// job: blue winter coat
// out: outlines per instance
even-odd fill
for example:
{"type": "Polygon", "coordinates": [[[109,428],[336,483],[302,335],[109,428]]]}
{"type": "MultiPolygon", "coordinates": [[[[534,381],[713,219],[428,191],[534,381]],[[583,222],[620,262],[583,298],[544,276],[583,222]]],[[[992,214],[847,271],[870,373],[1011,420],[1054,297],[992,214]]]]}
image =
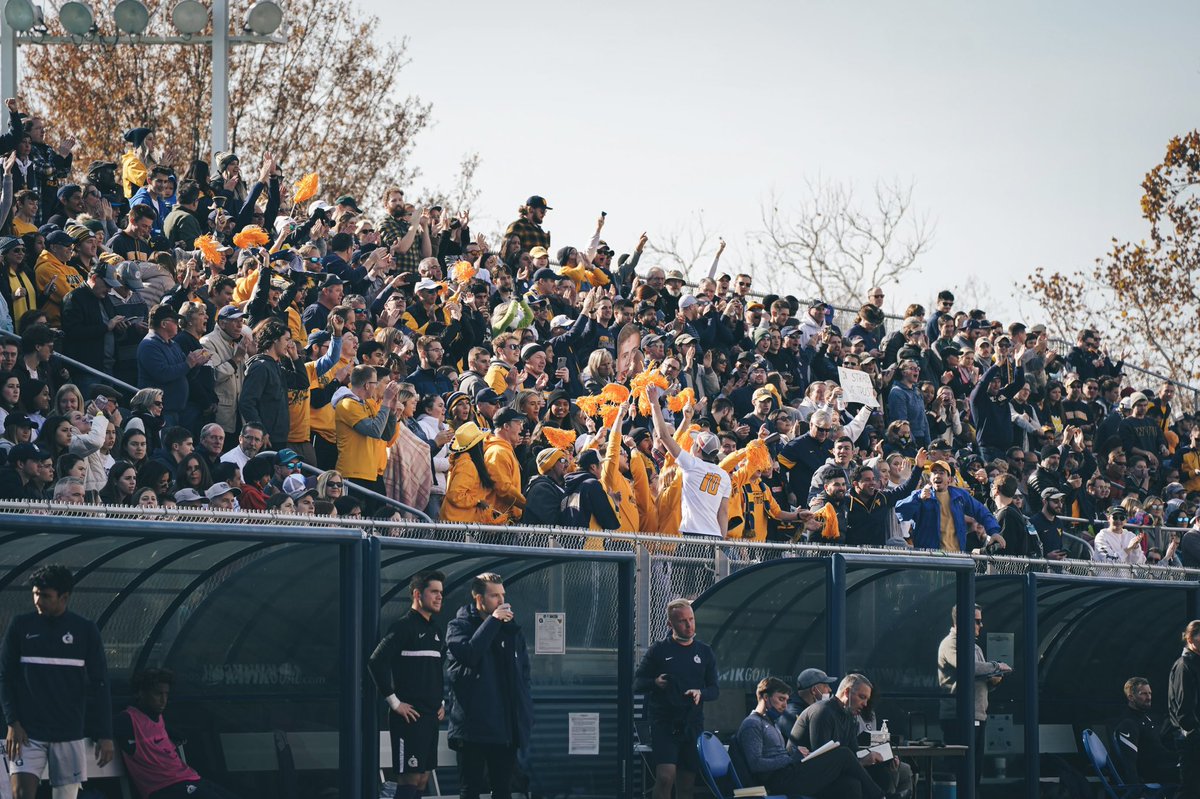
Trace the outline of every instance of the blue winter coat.
{"type": "MultiPolygon", "coordinates": [[[[941,532],[940,505],[935,495],[923,501],[918,490],[895,505],[896,515],[903,521],[914,521],[915,525],[912,534],[915,549],[941,549],[941,532]]],[[[964,516],[968,515],[983,525],[989,535],[999,532],[1000,526],[990,510],[973,498],[969,492],[961,488],[950,486],[950,505],[960,551],[967,551],[966,536],[967,530],[964,516]]]]}
{"type": "Polygon", "coordinates": [[[530,689],[530,662],[522,629],[514,621],[503,623],[490,616],[482,620],[473,603],[461,607],[447,627],[447,667],[451,692],[449,739],[521,747],[529,743],[532,729],[533,711],[530,689]]]}

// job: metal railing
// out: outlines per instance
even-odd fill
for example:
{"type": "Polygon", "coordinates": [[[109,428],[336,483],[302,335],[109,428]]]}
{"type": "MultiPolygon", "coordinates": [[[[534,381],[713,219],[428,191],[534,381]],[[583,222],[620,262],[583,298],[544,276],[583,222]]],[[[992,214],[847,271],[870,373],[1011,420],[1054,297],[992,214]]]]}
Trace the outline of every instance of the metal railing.
{"type": "MultiPolygon", "coordinates": [[[[53,358],[60,361],[73,369],[84,372],[96,378],[101,382],[108,384],[127,392],[131,396],[136,393],[139,389],[104,372],[61,353],[55,351],[53,358]]],[[[5,331],[0,331],[0,339],[5,340],[16,341],[19,346],[23,339],[19,335],[5,331]]]]}
{"type": "MultiPolygon", "coordinates": [[[[386,505],[411,516],[422,522],[431,523],[433,521],[424,511],[416,509],[401,502],[376,492],[344,478],[344,485],[347,490],[368,500],[373,503],[386,505]]],[[[301,462],[300,466],[303,473],[313,476],[319,476],[326,471],[307,463],[301,462]]],[[[268,450],[257,453],[260,455],[277,456],[277,452],[268,450]]]]}

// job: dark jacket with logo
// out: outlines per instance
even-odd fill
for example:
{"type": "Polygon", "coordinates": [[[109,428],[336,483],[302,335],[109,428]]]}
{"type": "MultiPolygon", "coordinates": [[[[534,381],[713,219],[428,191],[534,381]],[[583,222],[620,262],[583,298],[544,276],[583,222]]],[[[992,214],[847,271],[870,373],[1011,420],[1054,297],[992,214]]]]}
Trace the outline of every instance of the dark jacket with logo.
{"type": "Polygon", "coordinates": [[[461,608],[447,627],[446,636],[449,655],[447,671],[450,682],[449,736],[451,740],[519,747],[529,743],[533,722],[533,710],[530,689],[530,663],[523,631],[515,621],[504,623],[490,616],[483,620],[472,603],[461,608]]]}
{"type": "Polygon", "coordinates": [[[53,617],[30,613],[14,617],[0,647],[0,707],[7,723],[19,722],[31,739],[47,742],[73,741],[88,737],[99,739],[112,739],[112,712],[107,667],[101,636],[95,623],[69,611],[60,616],[53,617]]]}
{"type": "MultiPolygon", "coordinates": [[[[384,697],[395,694],[400,701],[410,704],[421,714],[436,714],[443,701],[443,662],[446,651],[446,636],[436,616],[428,620],[415,610],[410,610],[404,617],[393,623],[368,660],[368,669],[379,691],[384,697]]],[[[393,713],[389,717],[394,720],[401,718],[393,713]]]]}
{"type": "Polygon", "coordinates": [[[845,545],[881,547],[885,545],[890,535],[890,518],[893,514],[893,507],[899,501],[909,496],[916,489],[922,474],[922,470],[914,468],[907,481],[895,489],[878,490],[869,499],[853,491],[849,495],[849,506],[846,513],[846,527],[841,531],[845,545]]]}

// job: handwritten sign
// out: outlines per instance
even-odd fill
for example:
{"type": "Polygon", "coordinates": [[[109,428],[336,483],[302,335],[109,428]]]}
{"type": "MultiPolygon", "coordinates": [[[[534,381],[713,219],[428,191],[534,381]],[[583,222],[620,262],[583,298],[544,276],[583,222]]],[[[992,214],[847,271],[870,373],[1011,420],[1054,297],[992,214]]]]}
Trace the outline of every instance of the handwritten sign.
{"type": "Polygon", "coordinates": [[[839,367],[839,381],[843,391],[842,399],[847,403],[859,403],[871,407],[879,407],[879,403],[874,386],[869,375],[861,371],[839,367]]]}

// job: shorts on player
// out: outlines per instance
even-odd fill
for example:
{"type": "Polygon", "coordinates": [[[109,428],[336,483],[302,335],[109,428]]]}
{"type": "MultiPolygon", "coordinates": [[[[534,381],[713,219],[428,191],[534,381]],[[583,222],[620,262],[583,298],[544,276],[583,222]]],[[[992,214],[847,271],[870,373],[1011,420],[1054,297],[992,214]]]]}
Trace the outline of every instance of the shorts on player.
{"type": "Polygon", "coordinates": [[[12,791],[9,764],[4,747],[0,746],[0,799],[12,799],[12,791]]]}
{"type": "Polygon", "coordinates": [[[437,768],[439,725],[436,712],[425,712],[414,722],[408,722],[393,712],[390,718],[390,727],[393,767],[398,774],[430,772],[437,768]]]}
{"type": "Polygon", "coordinates": [[[701,730],[688,725],[680,725],[667,722],[652,722],[650,730],[652,752],[650,758],[654,765],[676,765],[678,768],[700,774],[700,764],[697,749],[697,739],[701,730]]]}
{"type": "Polygon", "coordinates": [[[52,787],[60,787],[86,781],[87,746],[84,739],[65,742],[42,742],[31,739],[20,748],[19,756],[8,764],[11,773],[28,773],[40,776],[49,764],[49,778],[52,787]]]}

